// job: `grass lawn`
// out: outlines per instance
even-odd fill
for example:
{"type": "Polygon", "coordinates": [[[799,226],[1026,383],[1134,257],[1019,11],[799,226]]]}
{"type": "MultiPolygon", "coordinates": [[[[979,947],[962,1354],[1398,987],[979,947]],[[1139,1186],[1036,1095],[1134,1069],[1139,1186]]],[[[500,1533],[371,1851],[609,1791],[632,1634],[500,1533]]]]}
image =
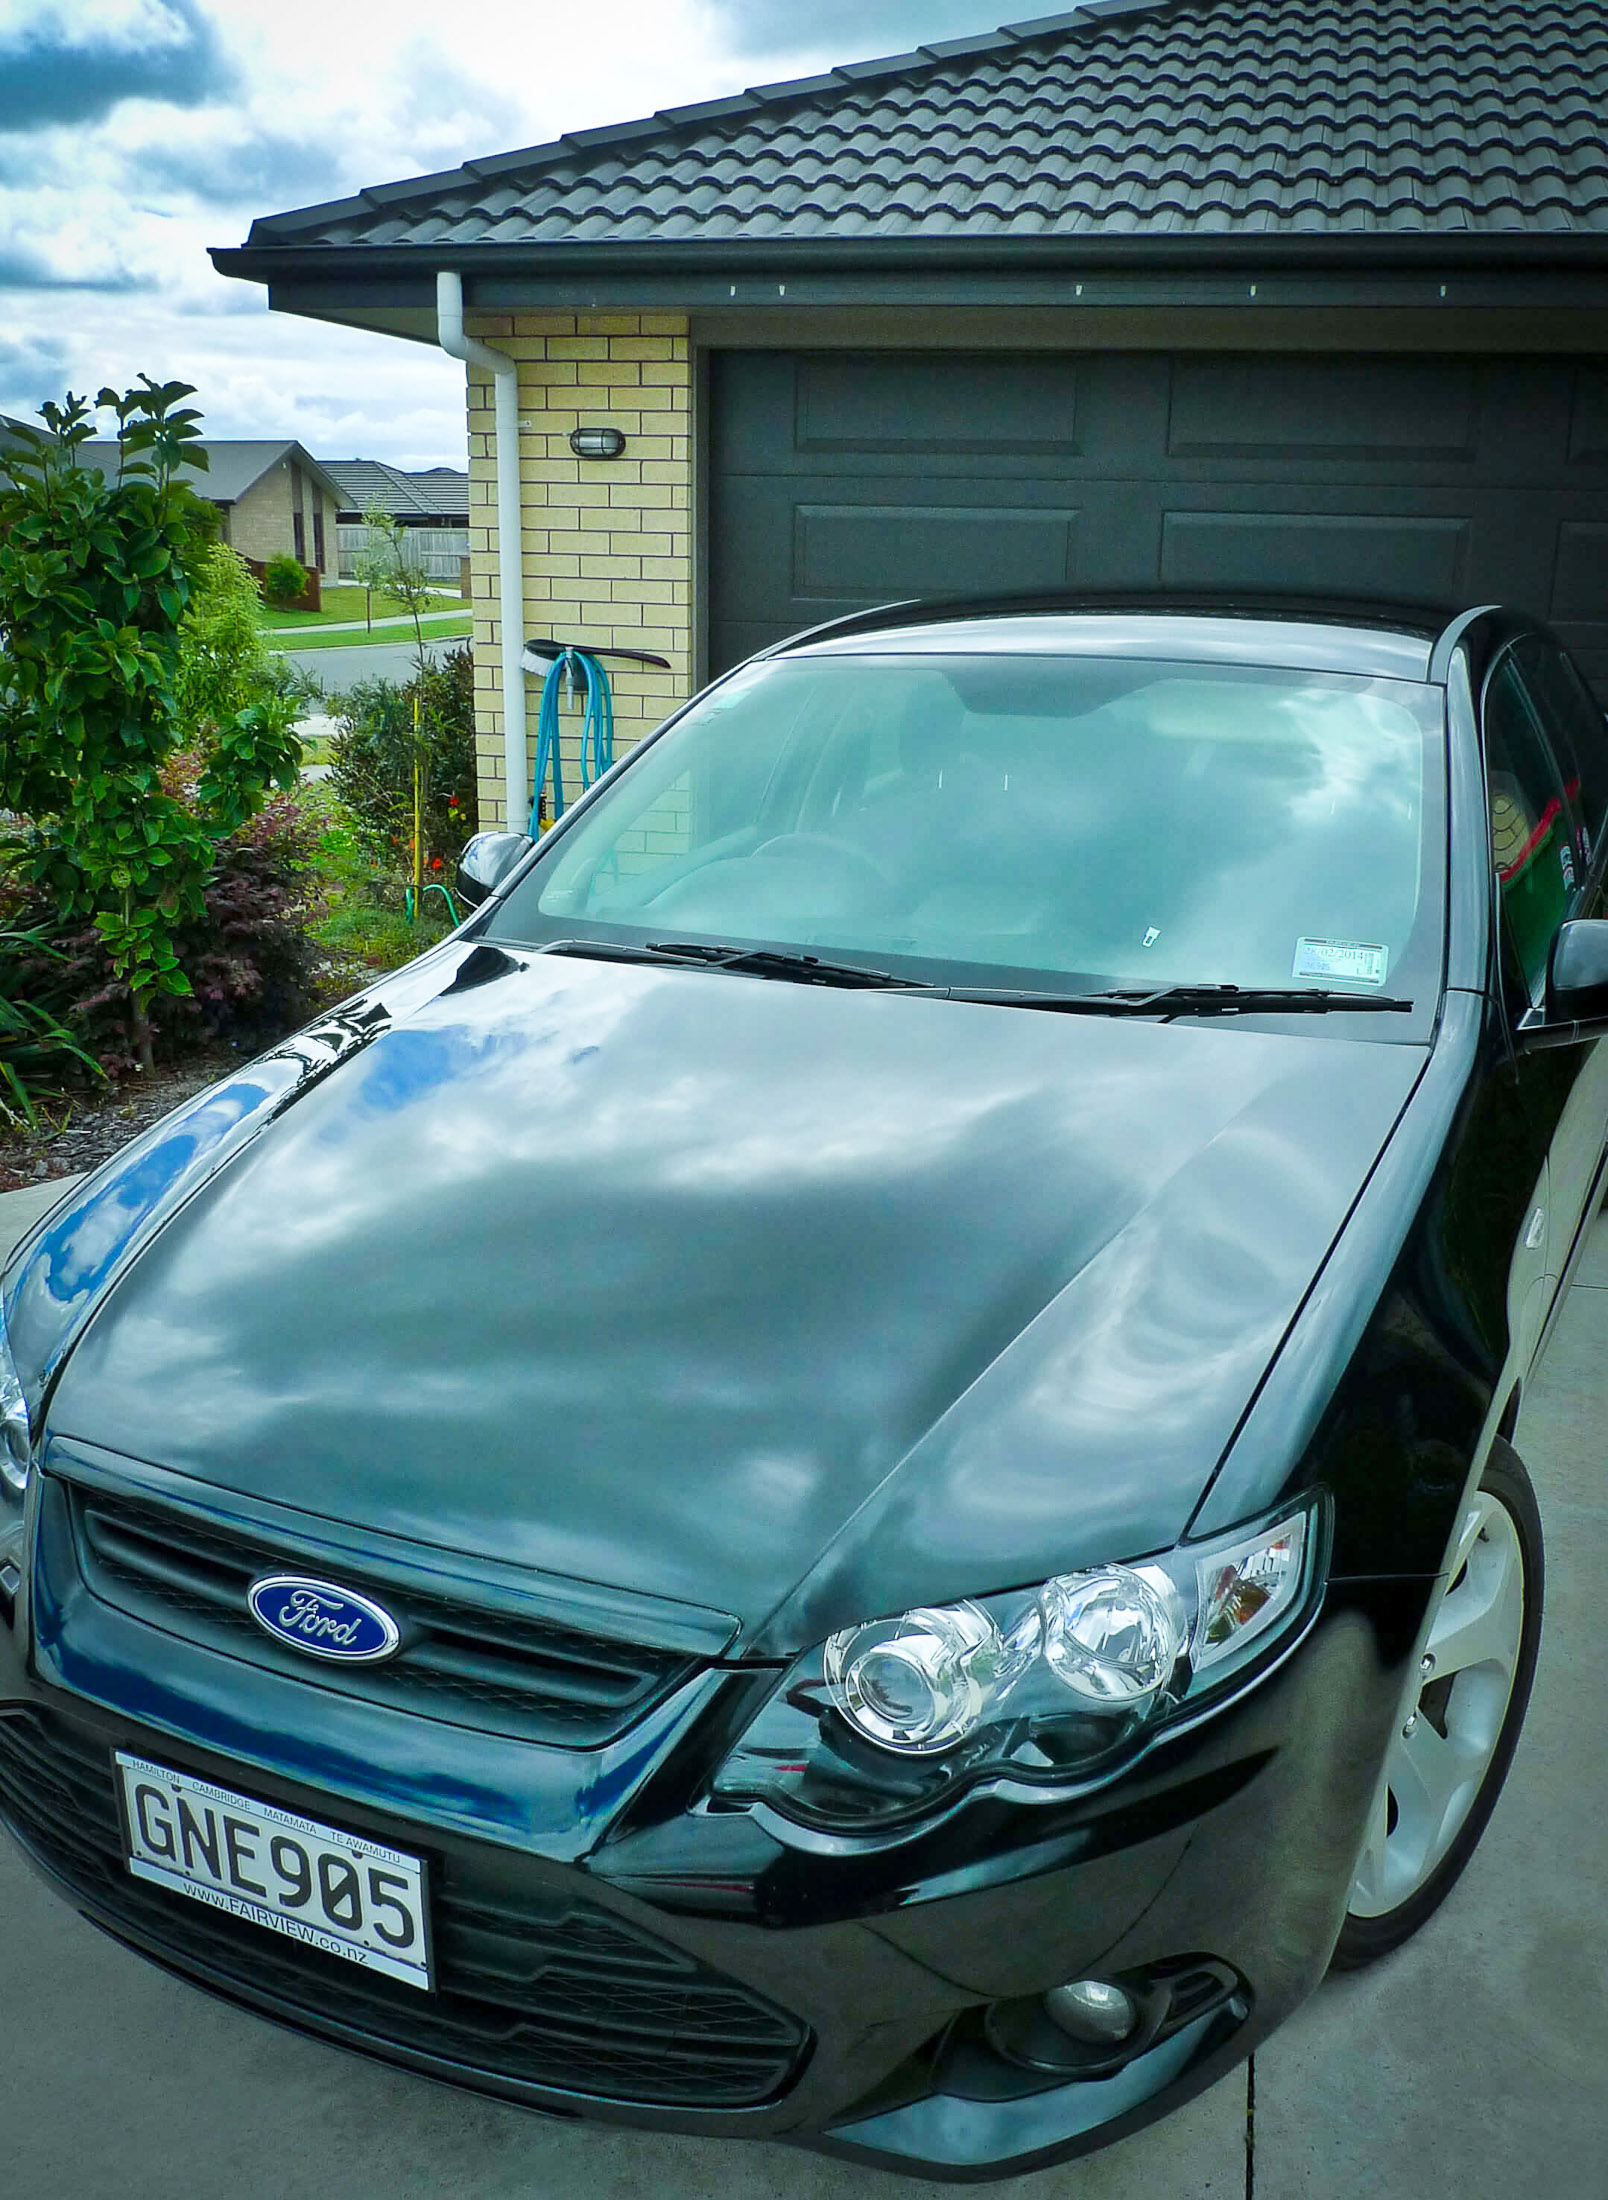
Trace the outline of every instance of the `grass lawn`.
{"type": "MultiPolygon", "coordinates": [[[[301,651],[330,649],[385,643],[412,644],[415,630],[410,622],[403,626],[376,626],[371,635],[365,628],[328,630],[314,623],[304,630],[271,630],[268,639],[273,646],[301,651]]],[[[471,633],[471,618],[466,606],[463,611],[428,615],[422,622],[422,631],[426,639],[466,637],[471,633]]]]}
{"type": "MultiPolygon", "coordinates": [[[[366,590],[353,584],[337,584],[323,589],[319,613],[282,610],[266,605],[264,619],[270,632],[281,634],[354,621],[365,621],[366,590]]],[[[407,605],[377,589],[372,596],[372,614],[375,620],[407,616],[407,605]]],[[[469,608],[454,590],[441,595],[438,601],[441,611],[468,617],[469,608]]]]}

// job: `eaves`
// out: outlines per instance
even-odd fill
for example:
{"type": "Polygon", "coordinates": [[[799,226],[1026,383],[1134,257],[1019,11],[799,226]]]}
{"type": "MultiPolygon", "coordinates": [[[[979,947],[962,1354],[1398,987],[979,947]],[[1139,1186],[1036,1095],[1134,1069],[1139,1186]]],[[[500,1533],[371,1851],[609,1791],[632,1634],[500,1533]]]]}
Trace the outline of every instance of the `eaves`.
{"type": "Polygon", "coordinates": [[[1417,232],[1392,233],[849,239],[771,239],[381,246],[251,245],[212,251],[221,274],[266,283],[275,309],[362,322],[365,309],[392,317],[432,309],[436,272],[453,268],[464,277],[467,304],[480,311],[763,308],[1104,306],[1320,306],[1601,307],[1608,302],[1608,234],[1417,232]]]}

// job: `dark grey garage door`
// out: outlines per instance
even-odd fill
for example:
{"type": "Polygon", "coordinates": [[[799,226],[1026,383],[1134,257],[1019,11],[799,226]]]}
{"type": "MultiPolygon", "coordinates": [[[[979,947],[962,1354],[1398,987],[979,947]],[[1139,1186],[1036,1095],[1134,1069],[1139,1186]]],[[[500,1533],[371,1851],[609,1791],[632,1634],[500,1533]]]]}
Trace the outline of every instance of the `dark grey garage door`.
{"type": "Polygon", "coordinates": [[[859,606],[907,594],[1049,587],[1204,586],[1355,591],[1426,603],[1516,602],[1552,619],[1608,694],[1608,365],[1588,360],[1179,354],[858,354],[727,352],[712,360],[711,657],[717,671],[769,641],[859,606]]]}

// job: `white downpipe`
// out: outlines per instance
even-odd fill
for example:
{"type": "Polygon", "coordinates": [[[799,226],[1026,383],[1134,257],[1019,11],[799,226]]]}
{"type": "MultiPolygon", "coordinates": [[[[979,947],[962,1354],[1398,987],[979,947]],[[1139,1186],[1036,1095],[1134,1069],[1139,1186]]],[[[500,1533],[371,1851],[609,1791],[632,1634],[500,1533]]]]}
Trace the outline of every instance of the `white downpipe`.
{"type": "Polygon", "coordinates": [[[505,780],[506,830],[523,830],[530,805],[524,652],[523,537],[519,458],[519,402],[517,362],[509,355],[464,332],[462,280],[456,271],[441,270],[437,277],[438,344],[451,357],[489,370],[494,378],[497,536],[498,547],[505,780]]]}

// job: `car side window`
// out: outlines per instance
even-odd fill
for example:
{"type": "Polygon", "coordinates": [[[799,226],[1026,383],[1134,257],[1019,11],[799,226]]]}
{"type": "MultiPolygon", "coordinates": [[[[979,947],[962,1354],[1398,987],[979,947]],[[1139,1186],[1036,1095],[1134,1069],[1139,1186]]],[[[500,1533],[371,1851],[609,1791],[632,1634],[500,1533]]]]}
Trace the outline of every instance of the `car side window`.
{"type": "Polygon", "coordinates": [[[1566,790],[1577,806],[1582,870],[1589,870],[1602,849],[1604,833],[1608,826],[1608,725],[1601,706],[1570,659],[1538,635],[1517,643],[1513,655],[1521,680],[1556,747],[1565,768],[1566,790]]]}
{"type": "Polygon", "coordinates": [[[1484,730],[1493,859],[1500,896],[1505,976],[1515,1011],[1543,1003],[1550,946],[1559,926],[1570,913],[1581,876],[1575,822],[1562,770],[1526,693],[1511,651],[1500,660],[1485,685],[1484,730]]]}

